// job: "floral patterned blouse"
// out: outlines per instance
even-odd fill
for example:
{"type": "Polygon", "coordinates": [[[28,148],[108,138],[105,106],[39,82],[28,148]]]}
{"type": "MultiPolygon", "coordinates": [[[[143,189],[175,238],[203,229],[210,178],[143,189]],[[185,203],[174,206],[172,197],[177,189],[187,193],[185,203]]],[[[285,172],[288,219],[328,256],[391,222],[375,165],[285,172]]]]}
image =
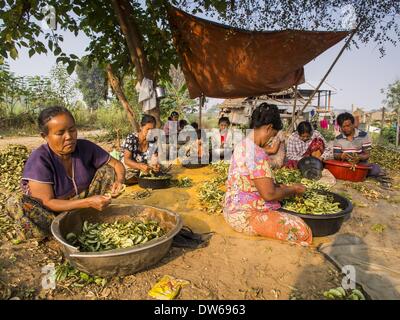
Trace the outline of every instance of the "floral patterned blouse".
{"type": "Polygon", "coordinates": [[[225,198],[224,217],[233,228],[239,231],[243,231],[251,234],[254,233],[248,223],[249,213],[255,210],[259,211],[276,210],[282,207],[278,201],[265,201],[261,196],[257,190],[254,183],[254,179],[266,177],[274,179],[272,171],[268,162],[268,157],[264,150],[248,138],[244,138],[236,147],[232,157],[228,175],[228,179],[226,184],[227,190],[225,198]]]}
{"type": "Polygon", "coordinates": [[[127,135],[127,137],[121,147],[122,149],[122,159],[123,157],[123,153],[126,149],[132,153],[131,159],[136,162],[141,163],[147,163],[150,159],[152,154],[156,153],[156,143],[154,142],[149,142],[149,146],[147,150],[144,152],[140,151],[139,138],[137,133],[132,133],[127,135]]]}

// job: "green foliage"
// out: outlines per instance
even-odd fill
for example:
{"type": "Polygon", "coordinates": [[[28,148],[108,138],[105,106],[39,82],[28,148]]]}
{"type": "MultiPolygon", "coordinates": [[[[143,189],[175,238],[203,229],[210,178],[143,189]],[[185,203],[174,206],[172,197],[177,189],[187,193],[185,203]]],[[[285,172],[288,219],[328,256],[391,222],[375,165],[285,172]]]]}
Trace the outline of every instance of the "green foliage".
{"type": "Polygon", "coordinates": [[[90,285],[88,284],[94,284],[103,287],[107,284],[107,279],[96,276],[93,276],[86,273],[80,271],[73,267],[70,263],[66,261],[62,264],[58,264],[56,267],[55,278],[56,282],[68,287],[82,287],[90,285]]]}
{"type": "MultiPolygon", "coordinates": [[[[44,108],[57,104],[65,105],[67,104],[63,101],[67,99],[72,100],[74,97],[74,89],[69,89],[74,86],[74,81],[69,78],[68,74],[59,72],[51,79],[47,77],[34,76],[18,77],[10,70],[8,64],[2,64],[0,67],[0,121],[2,131],[6,129],[10,132],[16,129],[16,133],[27,131],[31,133],[35,125],[37,114],[44,108]]],[[[62,67],[58,67],[54,69],[61,69],[62,67]]]]}
{"type": "MultiPolygon", "coordinates": [[[[52,52],[62,62],[68,64],[68,68],[71,73],[78,59],[75,55],[66,55],[59,46],[63,39],[59,32],[67,30],[77,35],[81,30],[92,39],[87,51],[100,62],[109,61],[119,67],[126,68],[130,64],[126,46],[110,1],[58,0],[45,0],[29,1],[23,0],[7,1],[1,0],[0,5],[0,20],[4,21],[0,29],[0,57],[16,59],[21,48],[29,48],[29,55],[52,52]],[[48,5],[55,7],[57,18],[57,30],[48,30],[42,28],[41,23],[48,13],[41,10],[48,5]]],[[[396,19],[400,11],[400,4],[394,1],[388,2],[384,0],[370,1],[306,1],[302,0],[234,1],[210,0],[199,1],[171,0],[172,4],[195,14],[202,13],[206,16],[215,18],[225,23],[238,27],[257,29],[295,29],[328,30],[342,29],[343,14],[341,12],[345,4],[351,4],[358,19],[364,21],[358,33],[358,42],[365,43],[371,40],[377,42],[383,54],[385,42],[396,43],[400,33],[396,19]]],[[[168,77],[169,65],[177,63],[176,52],[172,45],[171,34],[166,18],[164,0],[129,1],[133,12],[126,11],[137,25],[141,32],[148,61],[154,69],[156,78],[168,77]]]]}
{"type": "Polygon", "coordinates": [[[325,139],[327,142],[332,141],[336,138],[334,130],[330,129],[325,129],[319,128],[318,130],[325,139]]]}
{"type": "Polygon", "coordinates": [[[45,108],[54,105],[61,104],[63,103],[61,99],[53,89],[52,82],[48,77],[37,76],[25,77],[25,84],[26,88],[25,90],[25,94],[23,98],[25,106],[26,111],[33,112],[37,112],[37,109],[45,108]]]}
{"type": "Polygon", "coordinates": [[[0,187],[10,192],[20,191],[20,181],[24,167],[26,161],[30,153],[26,147],[22,145],[8,145],[5,149],[0,152],[0,187]]]}
{"type": "Polygon", "coordinates": [[[382,129],[382,136],[384,141],[386,142],[394,145],[396,142],[396,128],[393,126],[389,127],[386,127],[382,129]]]}
{"type": "Polygon", "coordinates": [[[135,88],[136,84],[137,84],[137,80],[133,73],[131,72],[126,75],[123,79],[123,90],[127,99],[135,114],[138,120],[141,118],[142,111],[138,101],[138,94],[135,88]]]}
{"type": "Polygon", "coordinates": [[[396,112],[400,112],[400,80],[398,80],[391,84],[389,85],[386,91],[386,98],[384,102],[387,103],[388,107],[394,111],[396,112]]]}
{"type": "Polygon", "coordinates": [[[81,92],[84,100],[88,108],[93,109],[97,109],[107,96],[108,86],[107,84],[105,70],[100,68],[99,64],[95,61],[90,65],[88,63],[88,58],[84,57],[76,67],[76,73],[78,77],[77,87],[81,92]]]}
{"type": "Polygon", "coordinates": [[[67,71],[67,67],[62,63],[58,63],[51,69],[50,74],[52,85],[52,89],[58,99],[67,107],[72,108],[74,100],[77,94],[76,87],[76,81],[70,77],[70,73],[67,71]]]}
{"type": "Polygon", "coordinates": [[[195,99],[190,99],[187,87],[185,83],[179,85],[175,85],[169,81],[163,83],[164,88],[165,87],[167,95],[163,100],[162,98],[160,107],[161,111],[161,120],[166,122],[172,111],[177,111],[181,116],[181,118],[187,118],[187,114],[193,114],[197,109],[198,103],[195,99]]]}
{"type": "MultiPolygon", "coordinates": [[[[392,119],[397,125],[395,126],[400,126],[399,113],[400,115],[400,79],[389,85],[386,91],[386,98],[384,101],[391,110],[395,112],[396,116],[392,119]]],[[[400,138],[400,129],[393,127],[388,128],[384,128],[382,132],[384,138],[388,142],[398,146],[400,138]]]]}
{"type": "Polygon", "coordinates": [[[132,129],[128,121],[126,121],[126,114],[118,102],[114,101],[109,105],[98,109],[96,113],[97,115],[97,121],[96,123],[98,127],[107,130],[107,136],[102,138],[109,141],[113,140],[117,137],[117,133],[116,129],[119,129],[119,138],[125,138],[132,130],[132,129]]]}
{"type": "Polygon", "coordinates": [[[97,112],[92,111],[87,109],[85,105],[81,102],[79,100],[71,110],[71,112],[74,116],[77,127],[81,129],[98,129],[97,116],[97,112]]]}

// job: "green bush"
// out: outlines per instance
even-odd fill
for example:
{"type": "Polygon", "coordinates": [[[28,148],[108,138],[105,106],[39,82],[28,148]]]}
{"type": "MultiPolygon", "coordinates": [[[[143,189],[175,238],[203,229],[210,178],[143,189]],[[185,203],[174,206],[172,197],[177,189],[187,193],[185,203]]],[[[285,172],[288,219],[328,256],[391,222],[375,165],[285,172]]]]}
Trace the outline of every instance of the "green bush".
{"type": "Polygon", "coordinates": [[[117,133],[116,129],[119,129],[119,134],[121,139],[124,139],[128,134],[132,132],[132,128],[127,118],[126,112],[120,107],[118,103],[114,103],[109,106],[105,106],[100,108],[96,111],[97,115],[97,119],[96,124],[97,128],[106,130],[107,134],[104,138],[104,140],[110,141],[117,138],[117,133]]]}
{"type": "Polygon", "coordinates": [[[96,128],[97,116],[97,112],[88,110],[85,106],[81,105],[78,106],[70,110],[73,115],[74,116],[77,127],[82,129],[98,129],[96,128]]]}
{"type": "Polygon", "coordinates": [[[336,136],[335,137],[335,132],[333,130],[318,128],[318,130],[325,139],[326,141],[330,141],[334,140],[336,136]]]}
{"type": "Polygon", "coordinates": [[[396,144],[396,128],[392,126],[390,127],[386,127],[382,129],[382,136],[384,141],[389,143],[392,144],[396,144]]]}

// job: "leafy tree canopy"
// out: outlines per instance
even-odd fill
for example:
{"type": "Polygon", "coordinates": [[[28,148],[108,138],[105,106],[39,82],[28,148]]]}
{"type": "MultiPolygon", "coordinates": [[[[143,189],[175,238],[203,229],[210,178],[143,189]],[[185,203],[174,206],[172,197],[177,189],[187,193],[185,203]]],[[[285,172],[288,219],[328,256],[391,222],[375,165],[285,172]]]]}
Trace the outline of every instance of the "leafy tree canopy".
{"type": "MultiPolygon", "coordinates": [[[[76,34],[81,30],[92,40],[86,50],[91,60],[95,59],[100,63],[110,63],[123,73],[132,68],[125,41],[119,26],[110,1],[58,0],[0,0],[0,36],[0,57],[17,59],[19,50],[23,47],[29,48],[29,55],[53,52],[58,58],[58,62],[68,63],[68,72],[72,73],[78,60],[75,55],[69,55],[62,51],[60,44],[64,39],[58,34],[59,30],[68,30],[76,34]],[[57,30],[42,28],[42,20],[50,16],[46,6],[55,6],[57,30]]],[[[262,29],[273,30],[290,28],[295,29],[322,30],[342,29],[347,26],[346,19],[352,20],[353,15],[358,21],[363,20],[356,41],[363,43],[374,40],[378,45],[383,55],[387,42],[396,44],[400,36],[399,22],[400,2],[383,0],[334,0],[330,1],[310,0],[232,0],[228,1],[216,0],[171,0],[170,3],[189,12],[214,18],[233,26],[252,29],[262,29]]],[[[136,22],[141,32],[147,57],[154,70],[157,79],[168,79],[170,65],[176,65],[178,60],[171,39],[171,32],[168,26],[164,4],[165,0],[130,1],[133,11],[132,19],[136,22]]]]}

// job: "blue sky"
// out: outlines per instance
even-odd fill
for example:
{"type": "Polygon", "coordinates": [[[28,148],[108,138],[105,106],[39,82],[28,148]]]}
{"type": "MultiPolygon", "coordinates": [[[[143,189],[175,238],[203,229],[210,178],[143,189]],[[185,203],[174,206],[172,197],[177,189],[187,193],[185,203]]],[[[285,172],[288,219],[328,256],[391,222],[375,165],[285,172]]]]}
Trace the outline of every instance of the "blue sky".
{"type": "MultiPolygon", "coordinates": [[[[396,47],[388,43],[386,46],[386,55],[380,59],[380,53],[375,43],[360,46],[359,49],[346,50],[327,79],[327,82],[338,90],[336,95],[332,96],[332,103],[335,108],[340,109],[351,109],[351,104],[361,107],[367,110],[381,108],[384,96],[380,91],[396,80],[400,80],[400,44],[396,47]]],[[[28,57],[28,50],[20,50],[18,60],[9,60],[11,68],[17,75],[47,75],[54,64],[56,59],[52,54],[28,57]]],[[[305,71],[306,81],[316,85],[323,76],[333,61],[343,45],[344,41],[331,48],[316,59],[305,66],[305,71]]],[[[80,34],[76,37],[71,33],[64,32],[64,41],[61,45],[65,52],[82,56],[89,41],[84,35],[80,34]]]]}

